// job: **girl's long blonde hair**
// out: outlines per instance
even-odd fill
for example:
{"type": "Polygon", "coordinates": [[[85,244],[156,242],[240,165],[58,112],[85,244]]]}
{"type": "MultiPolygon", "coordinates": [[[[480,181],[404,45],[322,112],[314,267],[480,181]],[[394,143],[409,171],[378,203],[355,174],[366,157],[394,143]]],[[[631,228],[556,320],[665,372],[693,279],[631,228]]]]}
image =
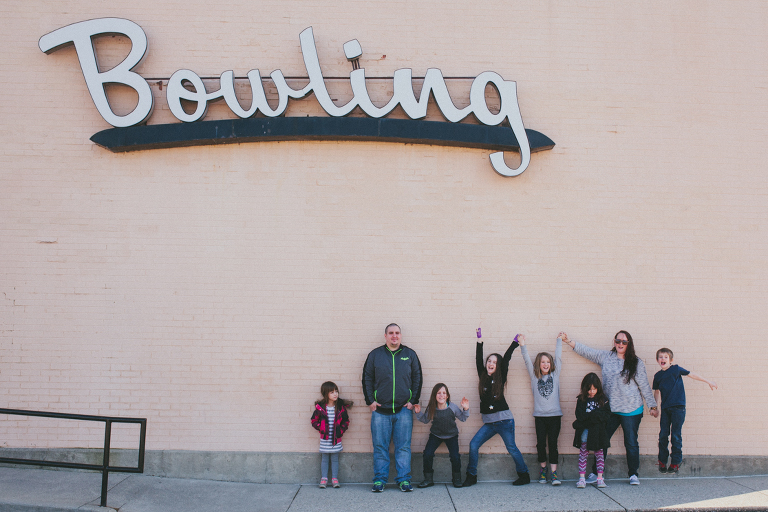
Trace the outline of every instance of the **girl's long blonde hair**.
{"type": "Polygon", "coordinates": [[[541,359],[543,356],[548,358],[550,362],[550,369],[549,374],[554,373],[556,368],[554,359],[549,352],[541,352],[537,354],[534,363],[534,374],[539,380],[543,375],[540,368],[541,359]]]}

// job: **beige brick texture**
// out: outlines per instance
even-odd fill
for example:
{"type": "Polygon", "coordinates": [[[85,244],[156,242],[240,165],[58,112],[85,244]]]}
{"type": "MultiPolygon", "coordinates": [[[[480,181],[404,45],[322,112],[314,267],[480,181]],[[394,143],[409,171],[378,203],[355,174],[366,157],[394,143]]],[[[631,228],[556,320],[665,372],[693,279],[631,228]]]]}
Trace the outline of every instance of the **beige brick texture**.
{"type": "MultiPolygon", "coordinates": [[[[688,455],[768,455],[766,420],[768,386],[759,371],[768,364],[763,338],[768,292],[768,94],[768,5],[761,2],[407,2],[397,1],[287,2],[73,1],[5,0],[0,6],[0,343],[0,407],[148,418],[148,450],[317,451],[319,438],[308,422],[321,382],[332,379],[355,404],[344,446],[350,452],[371,452],[369,417],[359,381],[366,353],[383,342],[383,326],[396,321],[424,364],[424,400],[435,382],[446,381],[454,398],[468,397],[474,413],[459,429],[462,452],[480,424],[474,357],[474,329],[482,324],[488,350],[503,351],[517,332],[526,333],[531,354],[552,349],[559,330],[593,347],[609,349],[616,330],[630,330],[652,379],[657,348],[672,347],[678,364],[719,382],[719,391],[687,379],[688,415],[683,432],[688,455]],[[418,77],[434,66],[450,77],[473,77],[488,69],[516,82],[525,125],[554,139],[555,149],[534,154],[529,169],[515,179],[494,174],[487,150],[370,142],[273,142],[112,153],[91,143],[90,136],[108,127],[91,101],[73,46],[46,55],[37,47],[40,36],[71,23],[100,17],[127,17],[146,31],[150,50],[136,71],[150,81],[157,106],[148,124],[176,123],[165,102],[167,79],[178,69],[187,68],[204,77],[281,69],[287,77],[305,76],[298,33],[312,25],[324,75],[349,76],[342,43],[359,39],[367,76],[387,77],[407,66],[418,77]]],[[[101,427],[74,422],[9,417],[0,422],[1,447],[99,447],[101,427]]],[[[507,395],[516,419],[518,445],[524,453],[536,452],[531,389],[518,352],[511,363],[507,395]]],[[[582,375],[600,369],[564,348],[560,451],[571,454],[575,400],[582,375]]],[[[95,41],[102,70],[119,63],[130,42],[120,35],[95,41]]],[[[641,454],[655,454],[659,422],[646,414],[640,429],[641,454]]],[[[107,89],[116,112],[129,112],[137,96],[122,86],[107,89]]],[[[312,96],[290,102],[287,115],[325,115],[312,96]]],[[[370,80],[371,98],[382,106],[392,93],[391,80],[370,80]]],[[[448,81],[456,106],[467,106],[470,79],[448,81]]],[[[116,426],[115,446],[135,447],[137,428],[116,426]]],[[[351,96],[348,81],[328,80],[328,87],[340,104],[351,96]]],[[[206,120],[235,117],[222,101],[211,105],[206,120]]],[[[414,426],[413,450],[424,447],[429,427],[414,426]]],[[[498,437],[482,447],[485,454],[505,451],[498,437]]],[[[238,91],[248,105],[247,81],[238,81],[238,91]]],[[[488,88],[488,104],[498,104],[497,94],[488,88]]],[[[433,104],[427,119],[443,119],[433,104]]],[[[218,89],[218,80],[205,80],[209,92],[218,89]]],[[[612,453],[624,452],[616,436],[612,453]]]]}

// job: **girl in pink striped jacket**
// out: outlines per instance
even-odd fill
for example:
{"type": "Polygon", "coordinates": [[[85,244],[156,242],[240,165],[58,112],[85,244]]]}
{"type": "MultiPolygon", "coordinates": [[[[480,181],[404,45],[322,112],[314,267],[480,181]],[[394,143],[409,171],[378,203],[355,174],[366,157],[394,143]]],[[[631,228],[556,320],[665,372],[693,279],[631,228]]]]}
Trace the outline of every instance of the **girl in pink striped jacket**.
{"type": "Polygon", "coordinates": [[[343,448],[341,440],[344,433],[348,428],[350,422],[347,410],[352,407],[352,403],[339,398],[339,388],[335,383],[328,381],[321,385],[321,393],[323,397],[315,403],[315,410],[311,418],[311,425],[320,432],[320,446],[319,450],[322,455],[321,464],[321,478],[319,488],[327,488],[328,478],[328,466],[330,461],[331,471],[331,482],[333,488],[339,488],[338,473],[338,457],[343,448]]]}

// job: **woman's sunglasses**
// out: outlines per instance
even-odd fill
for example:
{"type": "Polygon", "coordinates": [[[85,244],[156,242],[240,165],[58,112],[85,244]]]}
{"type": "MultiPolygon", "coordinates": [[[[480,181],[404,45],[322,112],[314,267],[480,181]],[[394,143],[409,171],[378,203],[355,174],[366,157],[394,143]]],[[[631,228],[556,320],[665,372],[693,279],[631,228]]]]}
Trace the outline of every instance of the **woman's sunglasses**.
{"type": "Polygon", "coordinates": [[[614,343],[618,345],[624,345],[624,346],[628,345],[629,341],[627,340],[614,339],[614,343]]]}

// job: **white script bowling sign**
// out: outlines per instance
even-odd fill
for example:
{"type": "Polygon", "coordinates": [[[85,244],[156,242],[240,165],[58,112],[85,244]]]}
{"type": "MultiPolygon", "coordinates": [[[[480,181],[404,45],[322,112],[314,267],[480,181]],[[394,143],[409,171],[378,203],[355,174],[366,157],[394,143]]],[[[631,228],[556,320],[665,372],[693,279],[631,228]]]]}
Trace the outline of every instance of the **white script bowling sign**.
{"type": "MultiPolygon", "coordinates": [[[[220,85],[217,91],[207,92],[201,78],[193,70],[180,69],[170,77],[166,94],[169,109],[176,118],[187,123],[203,120],[210,102],[222,98],[235,115],[241,118],[250,118],[258,112],[267,117],[278,117],[284,114],[289,98],[299,99],[313,93],[322,108],[332,117],[348,116],[357,106],[370,118],[384,118],[399,105],[412,120],[425,119],[430,92],[446,121],[457,124],[471,114],[483,125],[497,126],[507,122],[518,142],[521,158],[519,166],[513,170],[504,163],[503,152],[491,153],[490,160],[495,171],[503,176],[516,176],[522,173],[530,163],[531,149],[518,104],[516,82],[505,80],[495,72],[487,71],[480,74],[473,80],[470,92],[470,105],[461,109],[456,108],[450,96],[442,72],[432,67],[425,74],[418,100],[412,88],[412,70],[407,68],[395,70],[393,80],[394,94],[384,107],[376,107],[369,97],[364,68],[352,70],[349,77],[353,98],[343,106],[336,105],[328,93],[320,65],[312,28],[300,32],[300,43],[309,83],[299,90],[291,88],[280,70],[273,71],[270,76],[278,91],[278,103],[274,109],[268,104],[259,69],[250,70],[247,75],[252,91],[252,104],[246,111],[236,98],[233,71],[224,71],[219,78],[220,85]],[[485,99],[485,89],[489,83],[496,89],[502,102],[499,112],[494,114],[489,109],[485,99]],[[196,109],[189,115],[182,107],[182,100],[192,102],[196,109]]],[[[144,78],[131,70],[144,59],[148,46],[146,34],[138,24],[122,18],[101,18],[71,24],[44,35],[39,41],[40,50],[48,54],[70,44],[74,44],[87,86],[96,107],[105,121],[118,129],[145,123],[152,113],[154,100],[150,86],[144,78]],[[112,34],[124,35],[132,42],[131,51],[121,63],[109,70],[100,73],[92,38],[112,34]],[[121,116],[114,114],[103,86],[109,83],[123,84],[135,90],[138,95],[137,105],[130,113],[121,116]]],[[[363,51],[356,39],[344,45],[345,55],[351,60],[359,58],[363,51]]]]}

